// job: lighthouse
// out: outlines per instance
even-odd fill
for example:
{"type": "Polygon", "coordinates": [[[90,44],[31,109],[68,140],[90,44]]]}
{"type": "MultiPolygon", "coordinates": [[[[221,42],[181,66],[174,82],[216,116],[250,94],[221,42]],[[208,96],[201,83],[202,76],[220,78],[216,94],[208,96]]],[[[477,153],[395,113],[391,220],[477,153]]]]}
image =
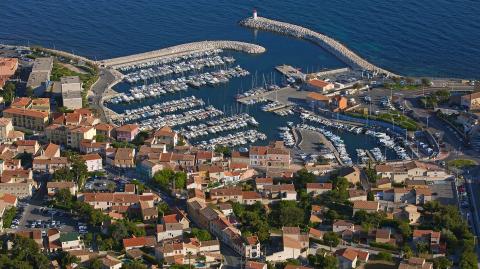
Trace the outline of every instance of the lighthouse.
{"type": "Polygon", "coordinates": [[[257,19],[257,11],[255,8],[253,11],[253,19],[257,19]]]}

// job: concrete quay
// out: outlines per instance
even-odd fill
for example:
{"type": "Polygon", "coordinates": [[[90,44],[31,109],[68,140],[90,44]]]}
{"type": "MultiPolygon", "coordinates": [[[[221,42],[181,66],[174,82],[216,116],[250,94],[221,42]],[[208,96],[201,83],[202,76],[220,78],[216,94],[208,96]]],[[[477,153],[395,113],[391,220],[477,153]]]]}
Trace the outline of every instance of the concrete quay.
{"type": "Polygon", "coordinates": [[[362,69],[371,71],[377,73],[382,73],[388,76],[397,76],[396,74],[376,66],[361,57],[349,49],[344,45],[332,38],[309,29],[296,25],[269,19],[262,17],[250,17],[240,21],[240,25],[251,28],[279,33],[292,36],[310,41],[322,47],[334,55],[354,69],[362,69]]]}
{"type": "Polygon", "coordinates": [[[204,41],[188,43],[165,48],[158,50],[126,56],[98,61],[97,63],[102,66],[114,68],[118,68],[126,65],[137,64],[168,56],[179,56],[190,53],[218,49],[233,50],[240,51],[252,54],[259,54],[267,51],[264,47],[254,44],[244,42],[220,40],[221,41],[204,41]]]}

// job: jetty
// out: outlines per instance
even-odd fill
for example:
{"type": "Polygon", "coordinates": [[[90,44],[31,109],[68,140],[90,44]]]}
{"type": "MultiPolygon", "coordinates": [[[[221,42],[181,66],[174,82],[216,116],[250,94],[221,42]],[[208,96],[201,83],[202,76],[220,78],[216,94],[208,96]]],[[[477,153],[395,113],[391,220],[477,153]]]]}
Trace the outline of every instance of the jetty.
{"type": "Polygon", "coordinates": [[[199,52],[219,49],[240,51],[252,54],[259,54],[267,51],[264,47],[254,44],[236,41],[219,40],[221,41],[204,41],[188,43],[165,48],[153,51],[115,58],[102,60],[98,62],[99,65],[114,68],[120,68],[127,65],[138,64],[160,58],[174,56],[180,56],[194,52],[199,52]]]}
{"type": "Polygon", "coordinates": [[[257,16],[255,12],[253,16],[240,21],[240,25],[255,29],[275,32],[307,40],[316,44],[325,49],[341,60],[353,69],[357,69],[368,70],[377,74],[384,74],[387,76],[398,76],[396,74],[374,65],[361,57],[338,41],[328,36],[300,26],[257,16]]]}

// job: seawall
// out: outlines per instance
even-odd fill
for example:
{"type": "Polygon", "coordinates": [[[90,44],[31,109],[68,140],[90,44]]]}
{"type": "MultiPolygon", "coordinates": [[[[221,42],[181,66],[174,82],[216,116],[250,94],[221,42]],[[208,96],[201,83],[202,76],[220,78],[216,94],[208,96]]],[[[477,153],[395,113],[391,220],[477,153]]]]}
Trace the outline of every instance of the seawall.
{"type": "Polygon", "coordinates": [[[98,61],[98,64],[103,66],[116,68],[127,65],[136,64],[168,56],[174,56],[194,52],[211,50],[216,49],[235,50],[253,54],[257,54],[265,52],[265,48],[261,46],[254,44],[244,42],[220,40],[221,41],[203,41],[183,44],[165,48],[158,50],[143,53],[132,55],[98,61]]]}
{"type": "Polygon", "coordinates": [[[273,20],[262,17],[257,17],[256,19],[250,17],[240,21],[240,25],[251,28],[279,33],[307,40],[312,42],[320,46],[330,52],[349,66],[354,69],[360,69],[369,70],[373,72],[385,74],[389,76],[397,76],[396,74],[374,65],[361,57],[336,40],[325,35],[300,26],[288,23],[273,20]]]}

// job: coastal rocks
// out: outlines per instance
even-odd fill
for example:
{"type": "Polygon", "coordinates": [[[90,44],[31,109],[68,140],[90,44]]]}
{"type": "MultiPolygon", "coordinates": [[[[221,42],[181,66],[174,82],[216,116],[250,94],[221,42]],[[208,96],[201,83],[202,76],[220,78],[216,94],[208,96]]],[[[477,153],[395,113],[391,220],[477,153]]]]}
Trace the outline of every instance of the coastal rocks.
{"type": "Polygon", "coordinates": [[[256,29],[270,31],[292,36],[310,41],[320,46],[328,51],[350,66],[355,69],[363,69],[378,73],[382,73],[389,76],[398,76],[393,73],[372,64],[362,58],[339,42],[327,36],[303,27],[291,24],[260,17],[255,18],[251,17],[240,21],[240,25],[251,28],[256,29]]]}
{"type": "Polygon", "coordinates": [[[232,50],[240,51],[252,54],[259,54],[265,52],[265,48],[261,46],[254,44],[236,41],[226,41],[222,40],[220,41],[205,41],[189,43],[170,47],[154,51],[116,58],[103,60],[98,62],[101,65],[114,68],[118,68],[124,65],[141,62],[172,55],[179,54],[190,53],[196,51],[204,51],[217,49],[232,50]]]}

